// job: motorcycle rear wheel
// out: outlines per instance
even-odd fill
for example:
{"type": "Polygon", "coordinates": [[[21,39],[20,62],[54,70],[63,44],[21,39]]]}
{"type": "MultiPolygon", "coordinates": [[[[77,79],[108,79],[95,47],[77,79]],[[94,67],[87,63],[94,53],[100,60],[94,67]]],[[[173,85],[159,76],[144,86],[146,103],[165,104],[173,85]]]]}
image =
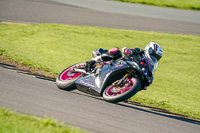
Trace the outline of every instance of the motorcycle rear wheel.
{"type": "Polygon", "coordinates": [[[60,73],[56,79],[56,84],[59,89],[66,90],[68,91],[76,89],[75,82],[77,80],[81,77],[82,77],[82,74],[80,73],[73,73],[70,71],[71,69],[76,67],[76,66],[80,65],[82,66],[86,64],[84,63],[78,63],[76,64],[71,66],[67,68],[60,73]]]}
{"type": "Polygon", "coordinates": [[[141,87],[141,83],[139,79],[135,78],[132,78],[128,79],[130,83],[131,84],[127,87],[123,89],[122,90],[115,93],[112,92],[113,86],[111,85],[106,88],[103,93],[103,97],[105,101],[109,102],[114,103],[126,100],[134,95],[139,91],[141,87]]]}

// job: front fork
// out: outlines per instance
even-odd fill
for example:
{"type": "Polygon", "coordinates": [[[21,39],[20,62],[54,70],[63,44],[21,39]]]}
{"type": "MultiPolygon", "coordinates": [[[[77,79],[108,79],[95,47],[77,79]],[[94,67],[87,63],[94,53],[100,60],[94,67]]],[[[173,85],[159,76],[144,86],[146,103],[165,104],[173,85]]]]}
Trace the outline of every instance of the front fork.
{"type": "Polygon", "coordinates": [[[122,87],[124,82],[133,72],[133,70],[132,70],[126,74],[125,75],[123,78],[117,81],[112,84],[113,87],[118,87],[116,86],[122,87]]]}

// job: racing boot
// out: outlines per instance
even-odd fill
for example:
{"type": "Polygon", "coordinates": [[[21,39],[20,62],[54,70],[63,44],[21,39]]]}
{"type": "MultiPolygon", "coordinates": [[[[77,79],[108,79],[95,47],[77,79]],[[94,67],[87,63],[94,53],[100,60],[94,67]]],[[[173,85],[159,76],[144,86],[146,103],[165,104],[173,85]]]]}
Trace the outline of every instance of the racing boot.
{"type": "Polygon", "coordinates": [[[92,71],[91,70],[93,67],[94,69],[94,64],[97,62],[94,60],[89,60],[91,61],[87,61],[86,64],[86,72],[92,71]]]}

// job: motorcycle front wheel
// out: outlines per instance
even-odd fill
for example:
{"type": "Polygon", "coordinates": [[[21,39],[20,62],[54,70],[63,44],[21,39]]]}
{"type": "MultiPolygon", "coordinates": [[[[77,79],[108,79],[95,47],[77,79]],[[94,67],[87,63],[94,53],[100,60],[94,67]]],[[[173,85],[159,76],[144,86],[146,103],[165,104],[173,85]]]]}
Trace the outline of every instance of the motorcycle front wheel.
{"type": "Polygon", "coordinates": [[[79,79],[82,75],[81,73],[75,73],[71,72],[71,68],[72,69],[78,66],[83,66],[86,64],[84,63],[79,63],[74,65],[73,65],[67,68],[60,73],[56,80],[56,84],[59,89],[66,90],[68,91],[76,89],[75,82],[75,81],[79,79]]]}
{"type": "Polygon", "coordinates": [[[108,86],[104,91],[103,93],[103,97],[105,101],[114,103],[126,100],[134,95],[139,91],[141,87],[141,83],[139,79],[135,78],[130,78],[126,81],[127,83],[125,84],[129,84],[128,85],[124,87],[117,91],[116,91],[114,86],[112,85],[108,86]]]}

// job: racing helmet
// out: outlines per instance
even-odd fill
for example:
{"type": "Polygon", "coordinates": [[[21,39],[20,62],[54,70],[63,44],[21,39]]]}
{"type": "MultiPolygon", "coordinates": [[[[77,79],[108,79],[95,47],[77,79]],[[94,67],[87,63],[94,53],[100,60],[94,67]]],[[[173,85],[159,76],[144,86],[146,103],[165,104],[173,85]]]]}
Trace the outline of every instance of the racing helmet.
{"type": "Polygon", "coordinates": [[[153,60],[155,59],[152,59],[153,57],[157,59],[157,61],[159,61],[163,54],[163,50],[161,46],[156,43],[152,42],[150,42],[145,48],[145,52],[148,57],[149,58],[153,60]]]}

